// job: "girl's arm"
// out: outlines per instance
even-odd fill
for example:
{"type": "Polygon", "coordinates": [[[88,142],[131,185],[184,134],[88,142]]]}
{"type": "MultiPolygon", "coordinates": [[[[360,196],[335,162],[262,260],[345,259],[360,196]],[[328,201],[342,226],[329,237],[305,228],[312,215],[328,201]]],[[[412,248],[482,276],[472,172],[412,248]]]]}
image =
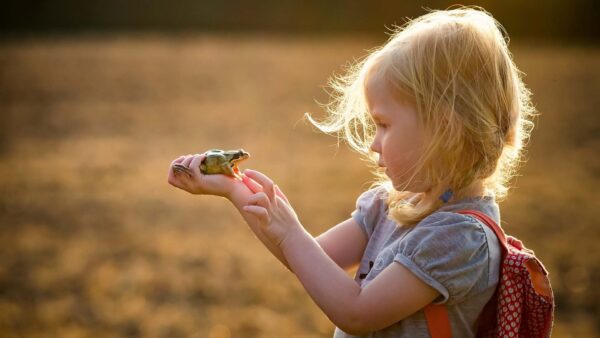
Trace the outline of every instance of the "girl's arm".
{"type": "Polygon", "coordinates": [[[242,179],[229,177],[225,175],[205,175],[201,173],[199,167],[202,161],[207,155],[201,154],[181,156],[173,161],[169,167],[168,176],[168,183],[192,194],[221,196],[230,200],[238,209],[250,227],[256,235],[279,261],[289,269],[286,259],[282,253],[280,248],[273,244],[268,240],[260,229],[256,219],[240,210],[246,204],[248,199],[255,191],[250,189],[257,189],[258,184],[242,174],[242,179]],[[185,174],[172,169],[174,164],[179,164],[189,169],[185,174]]]}
{"type": "MultiPolygon", "coordinates": [[[[167,180],[170,184],[192,194],[213,195],[225,197],[231,201],[241,214],[251,229],[272,254],[285,266],[289,269],[289,265],[280,248],[269,241],[261,230],[255,218],[242,211],[243,206],[247,204],[248,198],[257,192],[262,191],[262,186],[246,176],[242,174],[242,180],[220,175],[203,175],[198,168],[201,162],[205,157],[205,153],[193,155],[181,156],[172,162],[169,168],[167,180]],[[182,174],[172,169],[174,164],[180,164],[190,169],[189,174],[182,174]]],[[[361,232],[357,224],[354,229],[348,226],[349,220],[339,224],[321,236],[317,240],[328,254],[343,267],[354,265],[359,261],[360,257],[356,250],[348,248],[360,247],[360,245],[340,245],[340,243],[359,243],[361,232]],[[337,237],[340,241],[332,239],[337,237]]],[[[287,199],[281,191],[276,189],[282,198],[287,199]]]]}
{"type": "Polygon", "coordinates": [[[352,217],[331,228],[317,237],[316,241],[326,254],[341,268],[346,271],[354,268],[359,264],[361,260],[368,242],[368,238],[366,234],[357,222],[352,217]]]}
{"type": "MultiPolygon", "coordinates": [[[[336,225],[317,237],[316,241],[326,254],[339,266],[344,270],[348,270],[356,266],[360,261],[364,252],[368,239],[366,235],[355,220],[350,218],[336,225]]],[[[288,263],[279,246],[273,244],[265,235],[261,229],[258,220],[254,217],[243,211],[243,207],[248,204],[248,199],[252,194],[245,190],[239,190],[227,197],[238,210],[247,223],[249,227],[274,256],[291,271],[288,263]]],[[[256,192],[262,191],[262,186],[258,184],[247,176],[243,175],[243,180],[246,185],[251,191],[256,192]]],[[[278,187],[274,187],[275,193],[287,201],[287,197],[280,191],[278,187]]]]}
{"type": "Polygon", "coordinates": [[[429,304],[439,295],[437,291],[418,278],[400,263],[392,263],[362,290],[357,283],[346,274],[344,270],[327,255],[312,236],[303,228],[290,204],[274,193],[273,183],[269,178],[258,172],[246,170],[246,174],[263,186],[263,191],[253,195],[243,210],[257,218],[262,230],[270,241],[280,247],[290,267],[311,297],[337,327],[351,334],[360,334],[381,329],[399,321],[429,304]]]}
{"type": "Polygon", "coordinates": [[[254,194],[249,190],[239,189],[226,196],[238,210],[250,228],[257,237],[278,260],[293,273],[283,253],[279,247],[271,242],[265,235],[261,229],[260,225],[257,218],[243,211],[243,207],[248,204],[248,198],[254,194]]]}
{"type": "Polygon", "coordinates": [[[305,232],[299,231],[289,236],[280,244],[290,267],[311,297],[336,326],[349,334],[358,335],[382,329],[407,317],[432,302],[439,294],[436,290],[426,284],[401,264],[393,263],[385,269],[363,289],[326,255],[312,237],[305,232]]]}

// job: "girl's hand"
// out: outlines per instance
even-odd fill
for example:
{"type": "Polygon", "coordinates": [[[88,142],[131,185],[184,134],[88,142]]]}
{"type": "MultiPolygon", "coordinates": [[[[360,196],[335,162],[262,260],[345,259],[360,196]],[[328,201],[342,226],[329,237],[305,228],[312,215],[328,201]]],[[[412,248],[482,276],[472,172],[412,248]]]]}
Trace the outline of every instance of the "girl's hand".
{"type": "Polygon", "coordinates": [[[248,199],[247,205],[243,207],[243,210],[257,218],[262,230],[272,243],[278,246],[282,246],[284,242],[304,230],[295,212],[291,206],[288,200],[278,186],[273,184],[273,181],[263,174],[257,171],[246,169],[243,174],[251,179],[245,183],[254,193],[248,199]]]}
{"type": "Polygon", "coordinates": [[[199,167],[202,161],[207,156],[204,154],[181,156],[173,161],[169,167],[168,178],[168,183],[192,194],[196,194],[215,195],[224,197],[228,197],[237,189],[248,189],[241,179],[221,174],[213,175],[205,175],[201,173],[199,167]],[[173,164],[181,164],[189,169],[189,174],[173,171],[173,164]]]}

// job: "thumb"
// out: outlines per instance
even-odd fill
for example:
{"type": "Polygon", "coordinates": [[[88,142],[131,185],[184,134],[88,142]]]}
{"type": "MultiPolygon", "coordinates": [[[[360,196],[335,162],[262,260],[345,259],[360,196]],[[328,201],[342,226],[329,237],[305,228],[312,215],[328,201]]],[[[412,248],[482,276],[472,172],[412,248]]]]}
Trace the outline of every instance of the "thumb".
{"type": "Polygon", "coordinates": [[[193,158],[189,165],[189,169],[197,176],[200,176],[201,174],[200,170],[200,166],[202,162],[206,157],[206,155],[204,154],[195,154],[193,158]]]}
{"type": "Polygon", "coordinates": [[[255,181],[249,177],[244,174],[242,176],[242,180],[249,189],[254,193],[256,193],[262,191],[262,186],[261,186],[255,181]]]}
{"type": "Polygon", "coordinates": [[[280,197],[288,204],[290,204],[289,200],[288,199],[285,195],[281,190],[278,185],[275,185],[275,191],[276,195],[280,197]]]}
{"type": "Polygon", "coordinates": [[[247,205],[243,207],[244,211],[257,217],[261,223],[261,224],[266,225],[270,223],[270,218],[266,209],[260,206],[256,205],[247,205]]]}

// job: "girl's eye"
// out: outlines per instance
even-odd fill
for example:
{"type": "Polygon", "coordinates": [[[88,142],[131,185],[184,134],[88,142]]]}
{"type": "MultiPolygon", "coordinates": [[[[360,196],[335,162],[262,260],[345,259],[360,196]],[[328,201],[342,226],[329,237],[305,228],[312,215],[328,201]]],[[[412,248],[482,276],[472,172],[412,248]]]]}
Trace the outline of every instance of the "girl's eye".
{"type": "Polygon", "coordinates": [[[376,126],[379,128],[384,129],[388,126],[386,124],[380,123],[376,123],[376,126]]]}

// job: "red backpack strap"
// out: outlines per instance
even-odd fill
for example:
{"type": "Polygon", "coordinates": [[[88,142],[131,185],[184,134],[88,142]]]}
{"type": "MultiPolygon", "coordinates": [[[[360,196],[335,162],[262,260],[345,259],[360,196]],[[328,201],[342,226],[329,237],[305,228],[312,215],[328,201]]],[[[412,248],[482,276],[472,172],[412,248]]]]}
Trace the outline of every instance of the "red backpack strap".
{"type": "MultiPolygon", "coordinates": [[[[449,316],[446,307],[442,304],[432,304],[434,303],[428,305],[423,309],[431,338],[451,338],[451,328],[449,320],[449,316]]],[[[499,241],[502,248],[502,256],[504,256],[508,251],[506,236],[504,232],[496,223],[496,222],[487,215],[477,210],[462,210],[457,212],[461,214],[470,215],[483,222],[487,226],[493,230],[499,241]]]]}
{"type": "Polygon", "coordinates": [[[456,213],[462,214],[469,215],[473,216],[484,223],[487,226],[492,229],[499,241],[502,248],[502,256],[504,256],[508,251],[507,241],[506,236],[503,230],[498,226],[494,220],[484,213],[476,210],[461,210],[456,213]]]}
{"type": "Polygon", "coordinates": [[[461,214],[471,215],[481,221],[486,225],[493,230],[497,237],[503,249],[503,254],[509,251],[508,250],[506,236],[504,232],[496,223],[496,222],[487,215],[479,211],[475,210],[462,210],[457,212],[461,214]]]}
{"type": "Polygon", "coordinates": [[[451,338],[451,328],[448,313],[446,307],[442,304],[432,304],[434,303],[428,305],[423,309],[426,319],[427,324],[431,338],[451,338]]]}

